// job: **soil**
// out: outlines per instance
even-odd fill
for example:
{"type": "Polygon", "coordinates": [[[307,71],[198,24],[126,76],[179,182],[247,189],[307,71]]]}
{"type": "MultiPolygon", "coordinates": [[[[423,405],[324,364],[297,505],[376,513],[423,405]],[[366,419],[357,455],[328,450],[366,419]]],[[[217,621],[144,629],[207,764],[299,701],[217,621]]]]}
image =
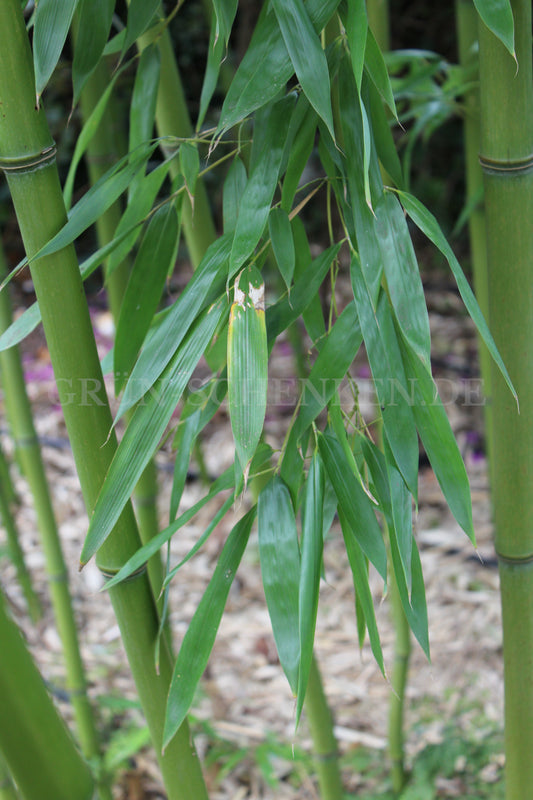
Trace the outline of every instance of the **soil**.
{"type": "MultiPolygon", "coordinates": [[[[425,282],[433,337],[435,373],[471,479],[477,550],[472,546],[447,509],[431,469],[422,456],[416,532],[427,589],[432,663],[427,661],[418,644],[413,646],[406,706],[406,746],[409,761],[427,744],[440,741],[451,723],[459,732],[472,725],[472,717],[481,712],[488,725],[497,725],[502,716],[501,634],[497,568],[492,541],[490,503],[483,446],[483,411],[477,365],[475,332],[448,277],[434,274],[425,282]]],[[[219,633],[194,709],[197,746],[202,756],[214,751],[215,735],[245,750],[227,775],[214,765],[205,768],[213,800],[301,799],[318,797],[312,780],[301,767],[284,758],[272,759],[276,788],[269,787],[255,757],[261,744],[270,741],[310,752],[310,741],[305,720],[294,734],[295,703],[277,660],[262,589],[256,540],[253,535],[233,584],[219,633]],[[288,780],[295,768],[300,780],[288,780]]],[[[131,730],[143,725],[115,619],[97,569],[91,561],[80,574],[76,567],[88,523],[56,394],[47,349],[39,331],[23,344],[24,365],[71,580],[71,587],[90,687],[106,738],[116,742],[116,729],[131,730]],[[132,700],[131,709],[119,700],[132,700]]],[[[316,653],[334,715],[340,752],[347,755],[364,746],[385,753],[390,686],[377,667],[367,644],[358,650],[352,581],[339,529],[334,525],[325,550],[325,579],[322,583],[316,639],[316,653]]],[[[16,517],[27,562],[45,611],[37,626],[30,625],[12,564],[7,557],[0,558],[0,580],[12,610],[60,708],[68,720],[71,716],[65,691],[60,645],[49,604],[44,565],[30,496],[24,480],[12,469],[19,500],[16,517]]],[[[213,570],[224,539],[237,517],[231,512],[200,551],[179,573],[171,588],[171,626],[178,647],[213,570]]],[[[128,757],[117,781],[116,797],[132,800],[164,798],[153,753],[149,747],[128,757]]],[[[222,408],[207,430],[202,446],[208,473],[214,478],[233,461],[233,447],[227,415],[222,408]]],[[[394,646],[389,606],[378,580],[371,576],[387,671],[391,670],[394,646]]],[[[216,501],[172,540],[171,561],[173,565],[189,551],[215,511],[216,501]]],[[[171,486],[172,454],[168,441],[157,457],[161,522],[165,523],[171,486]]],[[[270,405],[266,425],[267,441],[277,447],[293,408],[270,405]]],[[[282,342],[273,351],[272,374],[289,377],[295,371],[291,348],[282,342]]],[[[111,344],[112,327],[107,311],[94,307],[93,319],[102,356],[111,344]]],[[[206,492],[193,463],[180,508],[187,509],[206,492]]],[[[346,771],[346,790],[355,791],[364,785],[364,777],[346,771]]],[[[12,449],[4,416],[0,414],[1,445],[10,456],[12,449]]],[[[497,779],[502,763],[486,765],[487,782],[497,779]]],[[[365,363],[355,364],[354,375],[365,382],[365,363]]],[[[444,796],[458,796],[452,780],[444,796]]]]}

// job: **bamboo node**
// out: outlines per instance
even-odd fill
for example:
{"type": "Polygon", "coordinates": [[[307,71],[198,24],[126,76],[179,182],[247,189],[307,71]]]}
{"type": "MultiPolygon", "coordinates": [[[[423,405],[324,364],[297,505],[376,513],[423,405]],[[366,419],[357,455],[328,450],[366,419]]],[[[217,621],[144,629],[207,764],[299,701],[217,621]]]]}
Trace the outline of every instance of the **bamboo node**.
{"type": "Polygon", "coordinates": [[[53,162],[55,159],[57,149],[55,143],[47,147],[43,148],[40,152],[27,155],[21,157],[7,158],[0,157],[0,169],[7,173],[22,173],[34,171],[53,162]]]}
{"type": "Polygon", "coordinates": [[[479,162],[482,168],[485,173],[502,174],[510,175],[517,174],[524,174],[533,168],[533,153],[525,157],[516,160],[506,159],[505,160],[493,159],[479,154],[479,162]]]}
{"type": "MultiPolygon", "coordinates": [[[[147,563],[145,563],[121,581],[123,583],[129,582],[139,577],[147,572],[147,563]]],[[[113,569],[99,567],[100,572],[105,580],[110,580],[116,576],[120,570],[120,569],[113,570],[113,569]]]]}

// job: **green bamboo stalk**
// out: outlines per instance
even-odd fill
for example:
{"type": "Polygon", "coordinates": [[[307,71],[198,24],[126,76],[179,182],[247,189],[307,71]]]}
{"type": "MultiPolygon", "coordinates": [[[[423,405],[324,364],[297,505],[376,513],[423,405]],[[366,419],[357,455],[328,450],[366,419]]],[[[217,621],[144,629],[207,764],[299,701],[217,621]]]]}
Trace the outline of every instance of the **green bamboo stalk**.
{"type": "Polygon", "coordinates": [[[515,28],[515,43],[518,65],[489,30],[480,22],[481,160],[484,174],[488,256],[489,315],[492,333],[517,391],[520,403],[520,412],[498,373],[493,368],[493,448],[494,480],[492,488],[495,524],[495,543],[500,565],[505,693],[506,800],[525,800],[530,797],[533,784],[533,636],[533,501],[533,370],[531,364],[531,344],[533,340],[533,300],[531,267],[533,260],[533,93],[531,53],[531,5],[529,0],[512,0],[515,28]]]}
{"type": "MultiPolygon", "coordinates": [[[[188,110],[184,92],[169,33],[165,28],[157,40],[161,55],[160,79],[156,107],[156,127],[160,137],[169,137],[191,138],[194,133],[188,110]]],[[[197,267],[210,244],[217,238],[205,185],[199,178],[196,184],[193,211],[189,198],[184,196],[182,208],[182,224],[185,239],[193,267],[197,267]]],[[[153,35],[149,32],[139,38],[138,45],[141,50],[153,41],[153,35]]],[[[175,158],[170,167],[170,173],[173,178],[179,174],[179,165],[175,158]]],[[[163,145],[163,150],[169,154],[174,148],[167,145],[163,145]]]]}
{"type": "MultiPolygon", "coordinates": [[[[483,190],[483,175],[479,161],[480,129],[479,89],[472,87],[463,97],[464,117],[464,132],[466,195],[467,204],[477,203],[473,208],[469,217],[469,236],[472,267],[476,297],[486,319],[489,311],[485,216],[484,205],[479,200],[483,190]]],[[[456,0],[456,23],[460,64],[467,70],[477,60],[476,47],[478,40],[477,13],[471,0],[456,0]]],[[[490,471],[492,446],[491,439],[492,434],[491,411],[492,407],[491,390],[491,357],[482,340],[478,336],[478,347],[485,404],[484,408],[486,452],[490,471]]]]}
{"type": "MultiPolygon", "coordinates": [[[[64,653],[67,689],[71,698],[78,736],[83,754],[89,759],[98,759],[100,754],[99,741],[88,695],[84,668],[79,647],[76,624],[69,590],[67,570],[63,555],[44,466],[34,425],[30,403],[27,395],[22,365],[18,348],[13,347],[0,353],[0,364],[4,381],[3,389],[6,410],[22,470],[28,482],[33,498],[49,582],[51,600],[57,627],[64,653]]],[[[12,322],[12,313],[8,292],[4,291],[0,293],[0,330],[5,330],[12,322]]],[[[7,271],[1,255],[0,258],[0,281],[7,271]]],[[[110,796],[103,787],[103,794],[110,796]]]]}
{"type": "MultiPolygon", "coordinates": [[[[16,570],[17,578],[23,592],[31,619],[36,623],[42,616],[42,608],[38,597],[33,587],[30,574],[27,568],[16,525],[11,509],[11,504],[9,498],[9,493],[4,483],[0,481],[0,519],[5,529],[11,558],[16,570]]],[[[0,471],[8,473],[8,467],[3,453],[0,448],[0,471]]]]}
{"type": "Polygon", "coordinates": [[[0,591],[0,640],[2,644],[2,656],[0,663],[0,748],[8,768],[25,800],[92,800],[94,788],[93,779],[88,766],[78,751],[70,734],[47,692],[43,681],[24,643],[18,628],[8,615],[3,596],[0,591]]]}
{"type": "Polygon", "coordinates": [[[338,746],[334,732],[332,714],[324,690],[320,672],[315,656],[312,657],[305,702],[305,711],[311,734],[313,745],[313,756],[322,800],[341,800],[344,796],[339,760],[338,746]]]}
{"type": "Polygon", "coordinates": [[[391,676],[391,691],[389,703],[388,742],[389,755],[391,763],[391,779],[394,793],[399,796],[407,784],[408,777],[405,767],[404,744],[404,718],[405,692],[407,683],[412,642],[410,628],[401,601],[396,580],[392,568],[389,572],[388,590],[395,633],[394,658],[391,676]]]}
{"type": "MultiPolygon", "coordinates": [[[[106,109],[99,126],[87,148],[86,159],[91,185],[95,184],[121,155],[125,154],[127,148],[122,129],[114,111],[114,103],[109,103],[106,109]]],[[[160,532],[157,508],[158,485],[157,480],[157,472],[154,462],[150,461],[140,478],[134,492],[135,509],[142,543],[146,544],[160,532]]],[[[80,98],[81,115],[84,122],[88,119],[109,84],[111,77],[106,63],[101,60],[83,87],[80,98]]],[[[128,256],[108,275],[104,266],[110,308],[114,321],[118,322],[122,302],[131,271],[131,260],[128,256]]],[[[120,202],[116,201],[97,219],[96,226],[98,241],[101,248],[112,241],[122,213],[120,202]]],[[[164,578],[164,571],[161,556],[155,553],[148,561],[148,572],[154,595],[158,597],[164,578]]],[[[77,18],[75,14],[73,31],[75,40],[77,29],[77,18]]],[[[158,607],[160,611],[163,603],[158,600],[158,607]]]]}
{"type": "MultiPolygon", "coordinates": [[[[51,256],[32,261],[32,276],[85,503],[89,513],[93,509],[102,483],[116,448],[116,438],[110,434],[112,420],[74,248],[70,246],[51,256]],[[94,388],[87,403],[87,385],[94,388]]],[[[30,257],[66,223],[66,217],[52,143],[43,109],[36,110],[32,56],[19,0],[4,0],[0,5],[0,28],[4,33],[4,45],[0,51],[0,99],[3,111],[0,121],[0,163],[5,170],[26,250],[30,257]]],[[[202,800],[208,796],[186,722],[162,755],[163,729],[167,696],[172,670],[172,662],[166,644],[162,642],[160,657],[160,674],[156,674],[152,653],[160,623],[146,572],[140,572],[133,580],[117,585],[110,593],[132,672],[151,733],[169,800],[202,800]]],[[[141,545],[132,508],[129,503],[97,557],[97,563],[104,575],[113,575],[141,545]]]]}
{"type": "MultiPolygon", "coordinates": [[[[10,505],[17,505],[19,501],[13,483],[8,463],[6,459],[2,459],[0,462],[0,483],[2,484],[7,500],[10,505]]],[[[0,246],[0,265],[3,254],[0,246]]],[[[1,361],[0,363],[0,384],[1,382],[1,361]]],[[[1,299],[0,301],[0,308],[1,306],[1,299]]]]}
{"type": "Polygon", "coordinates": [[[0,800],[20,800],[18,793],[12,781],[6,764],[1,754],[0,755],[0,800]]]}

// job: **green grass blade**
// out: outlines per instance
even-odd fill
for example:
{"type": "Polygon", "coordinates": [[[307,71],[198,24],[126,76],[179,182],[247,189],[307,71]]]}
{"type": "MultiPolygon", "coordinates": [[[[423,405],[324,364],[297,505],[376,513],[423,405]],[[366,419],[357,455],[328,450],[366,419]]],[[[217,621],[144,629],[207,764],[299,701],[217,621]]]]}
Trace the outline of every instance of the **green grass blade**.
{"type": "Polygon", "coordinates": [[[272,0],[272,5],[275,13],[292,63],[297,77],[308,100],[324,122],[333,140],[335,140],[330,92],[330,84],[328,66],[325,54],[305,6],[302,0],[272,0]]]}
{"type": "Polygon", "coordinates": [[[314,639],[318,606],[323,547],[323,508],[325,485],[324,469],[319,453],[315,450],[303,492],[302,509],[302,529],[300,583],[299,588],[299,625],[300,665],[298,679],[296,714],[296,727],[298,725],[305,698],[313,653],[314,639]]]}
{"type": "Polygon", "coordinates": [[[161,437],[198,361],[206,348],[225,310],[225,302],[209,309],[191,330],[174,355],[161,381],[161,391],[149,393],[145,403],[138,406],[126,430],[113,459],[100,493],[92,516],[80,559],[81,564],[86,563],[108,537],[119,517],[139,478],[158,445],[161,437]]]}
{"type": "Polygon", "coordinates": [[[479,333],[501,373],[514,398],[518,402],[517,395],[505,366],[483,316],[473,292],[452,249],[448,243],[435,217],[414,196],[402,191],[397,191],[398,195],[406,211],[418,228],[427,236],[446,258],[455,278],[460,293],[466,308],[477,328],[479,333]]]}
{"type": "Polygon", "coordinates": [[[176,662],[170,686],[162,747],[166,747],[177,732],[189,711],[199,681],[206,667],[214,643],[229,591],[246,546],[256,512],[255,506],[232,529],[221,553],[213,575],[192,619],[181,646],[176,662]]]}
{"type": "Polygon", "coordinates": [[[350,465],[342,446],[336,437],[330,434],[319,434],[319,449],[330,480],[336,493],[339,505],[361,548],[383,579],[386,580],[387,561],[385,546],[380,528],[376,518],[374,508],[368,496],[362,488],[350,465]]]}
{"type": "Polygon", "coordinates": [[[33,48],[37,103],[57,64],[61,54],[78,0],[40,0],[36,5],[34,21],[33,48]]]}
{"type": "Polygon", "coordinates": [[[135,260],[121,305],[114,348],[115,385],[118,393],[125,380],[125,376],[129,375],[161,299],[169,269],[173,264],[179,229],[178,215],[173,205],[169,204],[159,209],[150,220],[135,260]]]}
{"type": "Polygon", "coordinates": [[[262,580],[273,633],[281,665],[287,678],[293,694],[297,695],[300,657],[299,632],[299,607],[300,555],[294,510],[288,489],[280,477],[275,477],[262,491],[258,500],[258,535],[262,580]]]}

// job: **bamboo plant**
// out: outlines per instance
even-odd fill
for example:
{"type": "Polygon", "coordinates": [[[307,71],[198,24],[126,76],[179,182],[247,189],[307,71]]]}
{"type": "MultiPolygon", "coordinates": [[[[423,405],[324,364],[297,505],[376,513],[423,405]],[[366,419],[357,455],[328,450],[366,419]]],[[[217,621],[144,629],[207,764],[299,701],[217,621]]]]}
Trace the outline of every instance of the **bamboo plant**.
{"type": "Polygon", "coordinates": [[[487,238],[489,313],[492,330],[517,390],[519,408],[496,372],[492,374],[493,505],[495,526],[495,545],[499,560],[502,608],[505,708],[506,800],[523,800],[530,795],[533,778],[531,751],[533,740],[533,686],[530,679],[533,655],[533,628],[530,610],[533,604],[533,501],[531,489],[533,470],[533,373],[530,365],[533,330],[533,314],[531,288],[533,188],[533,94],[531,52],[531,3],[518,0],[503,8],[496,18],[486,17],[480,22],[481,164],[484,175],[487,238]]]}

